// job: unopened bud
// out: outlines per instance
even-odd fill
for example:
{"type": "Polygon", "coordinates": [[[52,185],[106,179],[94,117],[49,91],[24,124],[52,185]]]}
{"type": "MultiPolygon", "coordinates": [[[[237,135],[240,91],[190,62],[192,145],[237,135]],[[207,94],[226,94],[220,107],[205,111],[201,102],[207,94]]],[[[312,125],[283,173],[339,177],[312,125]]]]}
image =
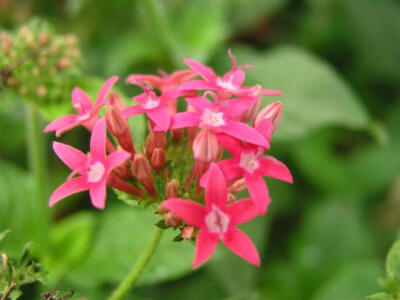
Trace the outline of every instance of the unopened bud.
{"type": "Polygon", "coordinates": [[[116,92],[111,92],[109,96],[109,101],[110,105],[119,110],[119,111],[123,111],[125,108],[126,107],[124,102],[123,101],[116,92]]]}
{"type": "Polygon", "coordinates": [[[39,34],[39,42],[41,46],[45,46],[49,43],[50,39],[49,33],[44,31],[39,34]]]}
{"type": "Polygon", "coordinates": [[[165,214],[164,215],[165,225],[169,227],[177,227],[181,224],[181,220],[175,215],[170,211],[165,214]]]}
{"type": "Polygon", "coordinates": [[[262,120],[266,119],[270,119],[272,123],[273,131],[275,131],[280,121],[282,114],[282,104],[279,100],[268,105],[259,112],[255,118],[254,122],[255,128],[262,120]]]}
{"type": "Polygon", "coordinates": [[[65,70],[66,69],[70,66],[70,62],[68,58],[64,57],[63,57],[58,61],[57,65],[57,69],[61,71],[65,70]]]}
{"type": "Polygon", "coordinates": [[[6,271],[8,266],[8,257],[6,253],[2,253],[1,256],[3,268],[4,271],[6,271]]]}
{"type": "Polygon", "coordinates": [[[173,129],[171,132],[171,136],[173,140],[173,141],[178,142],[183,138],[184,134],[184,128],[179,128],[181,129],[173,129]]]}
{"type": "Polygon", "coordinates": [[[127,120],[123,117],[121,112],[117,109],[112,106],[110,106],[107,110],[106,115],[106,119],[107,129],[116,137],[124,135],[129,129],[129,126],[127,120]]]}
{"type": "Polygon", "coordinates": [[[155,142],[154,135],[155,134],[151,133],[147,136],[145,146],[145,153],[148,158],[151,159],[153,152],[156,146],[155,147],[155,142]]]}
{"type": "Polygon", "coordinates": [[[4,52],[7,52],[11,50],[12,44],[12,40],[10,35],[6,33],[2,33],[1,36],[1,47],[4,52]]]}
{"type": "Polygon", "coordinates": [[[235,202],[235,197],[232,193],[228,193],[227,198],[227,204],[231,204],[235,202]]]}
{"type": "Polygon", "coordinates": [[[42,86],[39,86],[38,88],[37,86],[36,93],[39,98],[42,98],[46,96],[47,95],[47,91],[46,87],[42,86]]]}
{"type": "Polygon", "coordinates": [[[179,197],[179,184],[178,180],[174,179],[170,181],[169,181],[166,186],[166,199],[175,198],[179,197]]]}
{"type": "Polygon", "coordinates": [[[161,215],[163,215],[169,212],[170,211],[161,204],[159,205],[158,205],[157,209],[157,213],[161,215]]]}
{"type": "Polygon", "coordinates": [[[219,147],[216,135],[211,131],[207,129],[202,129],[197,135],[193,143],[193,150],[195,159],[204,162],[210,162],[216,160],[218,157],[219,151],[219,147]]]}
{"type": "Polygon", "coordinates": [[[163,167],[166,161],[166,154],[163,148],[155,148],[152,154],[151,161],[151,163],[153,167],[156,171],[160,171],[163,167]]]}
{"type": "Polygon", "coordinates": [[[233,182],[228,188],[228,192],[229,192],[233,194],[240,193],[242,191],[246,189],[246,184],[244,178],[242,178],[233,182]]]}
{"type": "Polygon", "coordinates": [[[18,80],[12,77],[11,77],[7,80],[7,84],[11,87],[14,88],[18,86],[19,84],[18,80]]]}
{"type": "Polygon", "coordinates": [[[246,123],[256,117],[258,111],[261,104],[261,97],[258,97],[258,98],[255,103],[251,105],[248,109],[241,114],[240,115],[238,118],[239,121],[246,123]]]}
{"type": "Polygon", "coordinates": [[[133,175],[139,179],[139,180],[146,179],[151,176],[151,167],[149,162],[144,155],[140,153],[136,153],[132,164],[132,171],[133,175]]]}
{"type": "Polygon", "coordinates": [[[161,131],[154,131],[154,136],[155,146],[158,148],[164,148],[166,146],[167,142],[166,133],[161,131]]]}
{"type": "Polygon", "coordinates": [[[186,240],[192,240],[194,238],[195,234],[195,228],[192,226],[186,225],[188,226],[183,227],[181,234],[181,237],[186,240]]]}

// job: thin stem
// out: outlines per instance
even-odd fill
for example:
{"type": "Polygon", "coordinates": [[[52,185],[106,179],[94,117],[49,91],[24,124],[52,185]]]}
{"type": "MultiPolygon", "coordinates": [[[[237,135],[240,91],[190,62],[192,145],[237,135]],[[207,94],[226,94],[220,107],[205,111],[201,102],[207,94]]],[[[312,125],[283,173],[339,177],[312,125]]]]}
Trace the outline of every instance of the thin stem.
{"type": "Polygon", "coordinates": [[[14,282],[12,282],[9,287],[8,287],[6,291],[1,298],[1,300],[7,300],[7,299],[11,293],[15,288],[18,285],[14,282]]]}
{"type": "Polygon", "coordinates": [[[149,21],[149,26],[151,26],[153,39],[158,40],[162,49],[164,49],[166,57],[171,65],[175,68],[182,64],[180,60],[181,56],[180,49],[178,42],[175,38],[170,26],[168,19],[164,10],[161,3],[157,0],[142,0],[141,3],[144,9],[146,17],[146,21],[149,21]]]}
{"type": "Polygon", "coordinates": [[[153,255],[160,241],[163,234],[164,230],[160,229],[161,228],[156,227],[151,237],[150,241],[139,257],[134,265],[128,274],[114,291],[108,300],[120,300],[130,291],[145,268],[153,255]]]}

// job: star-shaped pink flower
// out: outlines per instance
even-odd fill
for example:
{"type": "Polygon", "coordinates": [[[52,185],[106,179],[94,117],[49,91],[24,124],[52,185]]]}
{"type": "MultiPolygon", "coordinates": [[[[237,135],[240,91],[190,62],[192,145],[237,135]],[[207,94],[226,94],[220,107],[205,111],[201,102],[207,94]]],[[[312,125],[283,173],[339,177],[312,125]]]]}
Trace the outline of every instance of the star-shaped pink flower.
{"type": "Polygon", "coordinates": [[[81,89],[77,87],[73,89],[72,94],[72,103],[75,110],[77,111],[78,115],[67,115],[56,120],[52,122],[45,127],[44,132],[56,131],[56,137],[67,131],[75,127],[82,125],[86,127],[90,132],[92,130],[94,125],[98,119],[97,115],[99,110],[107,103],[106,96],[112,87],[118,79],[118,76],[113,76],[106,81],[100,90],[97,97],[96,103],[93,105],[90,99],[81,89]]]}
{"type": "Polygon", "coordinates": [[[260,264],[260,259],[256,248],[252,242],[245,233],[236,228],[236,226],[249,221],[257,215],[257,211],[252,203],[250,199],[241,200],[227,206],[227,185],[223,173],[217,165],[213,163],[210,168],[210,180],[207,182],[205,190],[205,207],[193,201],[176,198],[172,198],[164,201],[162,205],[171,211],[188,224],[200,229],[199,233],[197,237],[195,256],[193,266],[195,268],[207,261],[215,251],[219,241],[220,241],[233,252],[250,263],[259,266],[260,264]]]}
{"type": "MultiPolygon", "coordinates": [[[[235,178],[244,177],[250,195],[259,214],[265,214],[271,200],[269,196],[269,192],[266,184],[262,176],[266,176],[291,183],[293,182],[292,175],[286,166],[272,156],[264,155],[264,149],[253,145],[245,144],[237,140],[225,135],[218,135],[218,142],[232,154],[233,158],[224,160],[218,163],[225,176],[226,180],[230,181],[235,178]]],[[[200,180],[200,186],[206,186],[210,172],[206,172],[200,180]]]]}
{"type": "Polygon", "coordinates": [[[162,70],[158,70],[161,76],[142,74],[133,74],[129,76],[126,80],[127,83],[135,84],[139,81],[149,85],[163,92],[176,89],[180,86],[179,85],[197,76],[197,73],[191,70],[182,70],[176,71],[170,74],[168,74],[162,70]]]}
{"type": "Polygon", "coordinates": [[[58,157],[73,171],[67,181],[57,188],[50,197],[49,205],[52,206],[62,199],[68,196],[82,191],[89,190],[91,201],[94,207],[101,209],[105,207],[107,179],[111,171],[115,168],[120,165],[130,157],[130,153],[123,151],[115,151],[106,158],[106,150],[105,146],[106,140],[106,128],[104,118],[100,118],[96,123],[93,129],[90,141],[90,152],[86,155],[80,151],[68,145],[57,142],[53,142],[53,148],[58,157]],[[77,177],[73,176],[81,175],[77,177]]]}
{"type": "Polygon", "coordinates": [[[169,110],[167,106],[171,101],[175,101],[180,95],[176,90],[167,91],[160,96],[158,96],[146,86],[139,82],[131,83],[140,86],[145,92],[133,98],[137,102],[140,104],[128,107],[122,112],[124,117],[127,118],[137,114],[146,114],[149,119],[156,125],[154,130],[159,131],[167,131],[170,125],[171,117],[169,110]]]}
{"type": "Polygon", "coordinates": [[[269,143],[260,132],[244,123],[235,120],[235,118],[253,104],[256,99],[252,97],[246,98],[238,98],[232,101],[220,101],[216,98],[214,104],[204,96],[197,96],[193,97],[185,97],[186,100],[197,112],[184,112],[173,115],[171,125],[171,129],[175,129],[187,127],[194,127],[207,128],[216,133],[224,133],[236,138],[241,139],[247,142],[264,147],[269,147],[269,143]]]}
{"type": "Polygon", "coordinates": [[[242,86],[244,82],[245,78],[244,68],[252,68],[252,66],[246,65],[242,65],[238,66],[235,57],[229,48],[228,53],[232,61],[232,69],[221,77],[220,77],[214,72],[212,68],[208,67],[197,61],[192,59],[184,59],[185,63],[194,71],[205,80],[195,80],[184,83],[178,88],[181,90],[215,90],[224,95],[224,98],[228,98],[232,95],[240,96],[251,95],[255,93],[265,95],[280,95],[283,93],[275,90],[261,89],[260,86],[242,86]]]}

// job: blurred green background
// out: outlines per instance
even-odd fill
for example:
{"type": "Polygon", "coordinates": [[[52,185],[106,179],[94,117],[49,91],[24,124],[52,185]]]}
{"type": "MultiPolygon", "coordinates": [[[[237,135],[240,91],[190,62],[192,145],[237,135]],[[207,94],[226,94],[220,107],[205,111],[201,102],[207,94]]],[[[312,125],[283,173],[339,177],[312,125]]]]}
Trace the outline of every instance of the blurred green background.
{"type": "MultiPolygon", "coordinates": [[[[294,185],[268,180],[273,201],[266,216],[255,220],[243,227],[257,245],[262,257],[262,268],[252,267],[221,247],[211,261],[195,272],[190,269],[194,248],[189,242],[171,242],[175,232],[168,233],[139,283],[127,299],[191,299],[346,300],[361,299],[382,289],[377,280],[384,277],[385,256],[398,235],[400,224],[400,3],[394,0],[140,0],[133,1],[80,0],[0,0],[0,30],[15,30],[35,16],[48,21],[59,34],[72,33],[77,35],[82,52],[82,64],[78,82],[94,96],[101,81],[114,74],[124,79],[130,73],[155,73],[159,67],[169,71],[185,67],[182,61],[184,57],[194,58],[212,66],[221,73],[231,68],[226,49],[231,47],[240,64],[252,64],[255,68],[247,71],[247,83],[284,91],[279,98],[285,106],[282,121],[272,141],[271,154],[286,163],[294,175],[294,185]]],[[[27,161],[25,100],[5,90],[0,95],[0,231],[9,228],[13,230],[1,246],[10,256],[17,255],[25,242],[34,241],[33,252],[47,273],[45,282],[25,286],[23,299],[40,299],[39,293],[58,287],[61,291],[76,290],[75,299],[105,299],[132,264],[151,233],[155,218],[152,213],[128,206],[111,195],[103,212],[92,209],[85,193],[75,196],[50,209],[46,205],[46,199],[39,199],[27,161]]],[[[47,164],[47,195],[68,176],[68,171],[51,152],[52,134],[45,136],[44,154],[47,164]]],[[[88,133],[78,128],[59,139],[85,150],[88,146],[88,133]]],[[[51,118],[63,114],[70,101],[68,86],[64,103],[42,115],[41,128],[51,118]]],[[[133,93],[120,81],[117,87],[129,97],[133,93]]],[[[138,124],[137,137],[143,139],[143,124],[138,124]]],[[[274,101],[273,97],[264,97],[264,104],[274,101]]]]}

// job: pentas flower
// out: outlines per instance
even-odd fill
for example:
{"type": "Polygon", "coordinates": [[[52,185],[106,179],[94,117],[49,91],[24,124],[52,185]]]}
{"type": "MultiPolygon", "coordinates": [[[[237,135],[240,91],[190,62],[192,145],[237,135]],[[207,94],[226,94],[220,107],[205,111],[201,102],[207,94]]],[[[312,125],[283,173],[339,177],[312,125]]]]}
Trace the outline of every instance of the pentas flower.
{"type": "Polygon", "coordinates": [[[167,106],[168,103],[178,98],[180,94],[175,90],[168,91],[159,96],[147,86],[144,85],[139,82],[131,83],[141,87],[145,92],[133,98],[136,102],[140,103],[137,105],[131,106],[127,108],[123,111],[123,117],[128,118],[137,114],[146,114],[149,119],[156,125],[153,129],[157,131],[167,131],[169,127],[171,119],[171,116],[167,106]]]}
{"type": "Polygon", "coordinates": [[[90,141],[90,152],[86,155],[80,151],[68,145],[57,142],[53,142],[53,148],[58,157],[73,171],[67,181],[57,188],[50,197],[49,205],[52,206],[62,199],[68,196],[82,191],[89,190],[91,201],[94,207],[102,210],[105,206],[107,180],[112,170],[123,163],[131,156],[130,153],[123,151],[116,151],[112,153],[107,157],[105,148],[106,138],[106,128],[104,118],[100,118],[96,123],[93,129],[90,141]],[[77,177],[73,176],[80,175],[77,177]]]}
{"type": "Polygon", "coordinates": [[[260,259],[257,250],[254,245],[245,233],[235,227],[252,219],[257,215],[257,211],[254,207],[250,199],[246,199],[227,205],[227,184],[223,174],[217,164],[213,163],[210,168],[210,175],[205,188],[205,207],[196,202],[177,198],[172,198],[164,201],[162,205],[190,225],[200,229],[199,233],[197,237],[195,256],[193,264],[193,269],[207,261],[215,251],[219,241],[236,254],[252,264],[260,266],[260,259]]]}
{"type": "Polygon", "coordinates": [[[261,89],[259,85],[251,87],[252,86],[242,86],[244,82],[245,78],[244,68],[252,68],[252,66],[246,65],[242,65],[238,66],[235,57],[229,48],[228,54],[232,61],[232,69],[221,77],[220,77],[214,72],[212,68],[208,67],[197,61],[192,59],[184,59],[185,63],[194,71],[204,79],[202,80],[195,80],[184,83],[178,88],[181,90],[216,90],[222,98],[227,99],[232,95],[241,96],[257,93],[264,95],[280,95],[283,93],[275,90],[261,89]]]}
{"type": "Polygon", "coordinates": [[[191,70],[182,70],[176,71],[170,74],[168,74],[162,70],[159,70],[160,76],[144,74],[133,74],[129,76],[126,80],[127,83],[136,84],[138,81],[149,85],[163,92],[178,89],[179,85],[197,76],[197,73],[191,70]]]}
{"type": "Polygon", "coordinates": [[[98,119],[98,112],[107,102],[106,96],[112,87],[118,79],[116,75],[107,80],[101,88],[98,94],[97,99],[95,104],[93,105],[90,99],[84,92],[84,91],[77,87],[73,89],[72,94],[72,103],[74,108],[77,112],[77,115],[67,115],[56,120],[52,122],[45,127],[44,132],[56,131],[56,135],[58,136],[67,131],[75,127],[82,125],[90,131],[92,130],[94,125],[98,119]]]}
{"type": "MultiPolygon", "coordinates": [[[[225,135],[220,135],[218,138],[219,143],[231,153],[234,157],[219,162],[218,165],[224,173],[226,179],[229,181],[237,178],[244,177],[247,186],[252,200],[259,214],[265,214],[271,200],[269,196],[269,192],[266,184],[263,178],[265,176],[277,179],[291,183],[293,182],[292,176],[289,170],[284,164],[273,157],[263,154],[265,149],[249,144],[244,143],[225,135]]],[[[201,177],[200,186],[206,186],[212,172],[208,172],[201,177]]]]}
{"type": "Polygon", "coordinates": [[[248,107],[254,103],[254,98],[238,98],[233,101],[225,102],[219,101],[216,97],[214,104],[204,96],[196,96],[194,97],[185,97],[186,101],[197,111],[193,112],[185,112],[174,114],[171,124],[171,129],[174,129],[188,127],[195,127],[206,128],[215,133],[223,133],[250,143],[264,147],[269,147],[269,142],[255,129],[244,123],[235,120],[235,118],[248,108],[248,107]]]}

